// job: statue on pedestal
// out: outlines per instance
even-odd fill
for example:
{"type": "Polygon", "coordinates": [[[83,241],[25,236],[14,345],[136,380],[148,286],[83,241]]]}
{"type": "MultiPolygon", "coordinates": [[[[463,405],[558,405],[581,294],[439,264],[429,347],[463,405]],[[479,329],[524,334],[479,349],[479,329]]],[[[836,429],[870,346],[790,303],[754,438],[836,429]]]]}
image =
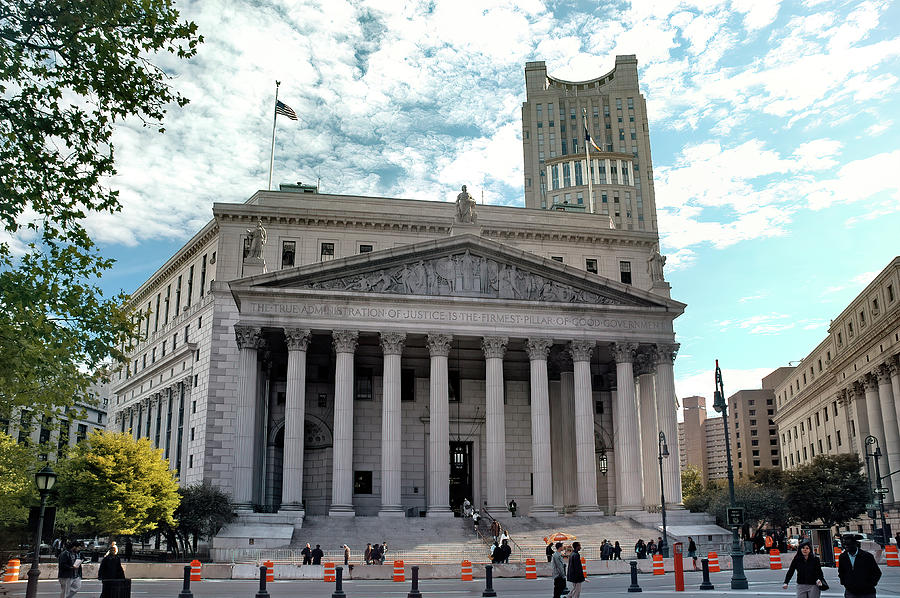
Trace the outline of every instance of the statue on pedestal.
{"type": "Polygon", "coordinates": [[[263,227],[261,222],[258,218],[256,229],[247,229],[247,233],[249,237],[249,245],[247,257],[249,259],[262,259],[262,250],[267,241],[267,232],[263,227]]]}
{"type": "Polygon", "coordinates": [[[663,268],[666,261],[666,257],[661,255],[659,251],[659,247],[657,244],[647,261],[648,265],[648,270],[651,282],[659,282],[664,280],[663,268]]]}
{"type": "Polygon", "coordinates": [[[457,222],[474,224],[477,223],[477,215],[475,210],[476,202],[467,191],[466,185],[463,185],[461,191],[457,197],[457,222]]]}

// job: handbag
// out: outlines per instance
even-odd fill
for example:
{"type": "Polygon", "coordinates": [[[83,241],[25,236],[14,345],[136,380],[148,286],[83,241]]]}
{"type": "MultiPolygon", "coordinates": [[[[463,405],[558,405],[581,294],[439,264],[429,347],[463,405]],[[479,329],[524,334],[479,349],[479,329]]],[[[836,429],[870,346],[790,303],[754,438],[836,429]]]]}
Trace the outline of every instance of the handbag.
{"type": "Polygon", "coordinates": [[[819,587],[820,591],[827,591],[831,588],[830,587],[827,582],[823,577],[821,580],[821,584],[819,587]]]}

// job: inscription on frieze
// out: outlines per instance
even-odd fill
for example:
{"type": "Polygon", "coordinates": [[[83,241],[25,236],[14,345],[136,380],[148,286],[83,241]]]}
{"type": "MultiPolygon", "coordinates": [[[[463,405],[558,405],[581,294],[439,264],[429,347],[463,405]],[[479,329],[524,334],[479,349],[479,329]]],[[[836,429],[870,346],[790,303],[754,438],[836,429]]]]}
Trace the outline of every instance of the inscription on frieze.
{"type": "Polygon", "coordinates": [[[646,301],[615,291],[605,294],[575,287],[493,259],[476,255],[467,250],[460,254],[418,261],[368,272],[299,284],[299,288],[413,295],[480,297],[503,299],[610,305],[649,305],[646,301]]]}

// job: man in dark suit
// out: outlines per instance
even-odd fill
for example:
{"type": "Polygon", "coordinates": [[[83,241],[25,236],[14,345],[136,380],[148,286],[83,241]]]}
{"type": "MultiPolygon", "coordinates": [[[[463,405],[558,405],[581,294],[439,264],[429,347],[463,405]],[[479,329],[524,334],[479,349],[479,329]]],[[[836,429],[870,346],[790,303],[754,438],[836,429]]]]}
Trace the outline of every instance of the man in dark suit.
{"type": "Polygon", "coordinates": [[[569,557],[566,579],[574,585],[568,596],[571,598],[578,598],[580,595],[582,584],[586,581],[581,561],[580,552],[581,546],[577,541],[573,543],[573,551],[569,557]]]}
{"type": "Polygon", "coordinates": [[[840,582],[845,588],[845,598],[876,598],[876,586],[882,574],[872,554],[860,548],[860,536],[853,534],[845,534],[841,537],[844,544],[844,550],[839,558],[838,571],[840,582]]]}

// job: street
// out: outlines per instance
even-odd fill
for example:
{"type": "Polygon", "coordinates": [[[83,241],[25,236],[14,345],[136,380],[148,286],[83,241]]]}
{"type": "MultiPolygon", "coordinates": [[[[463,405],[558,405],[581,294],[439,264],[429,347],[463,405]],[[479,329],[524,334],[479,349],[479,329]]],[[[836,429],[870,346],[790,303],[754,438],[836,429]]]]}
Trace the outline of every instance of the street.
{"type": "MultiPolygon", "coordinates": [[[[795,596],[795,586],[793,582],[787,591],[780,588],[786,571],[754,570],[748,572],[750,590],[730,591],[731,571],[711,574],[714,590],[702,592],[697,589],[702,580],[700,573],[691,571],[685,573],[685,596],[795,596]]],[[[192,584],[193,595],[198,598],[254,598],[259,583],[240,580],[211,580],[192,584]]],[[[344,581],[343,588],[347,598],[396,597],[406,596],[412,584],[370,580],[344,581]]],[[[439,596],[480,597],[484,588],[484,579],[477,579],[471,582],[455,580],[427,580],[420,582],[419,589],[424,597],[439,596]]],[[[518,597],[543,597],[552,595],[552,581],[546,578],[535,580],[502,578],[494,581],[494,588],[499,596],[518,597]]],[[[303,596],[313,598],[330,598],[335,585],[314,581],[278,581],[267,586],[271,598],[303,596]]],[[[630,584],[629,575],[592,576],[583,588],[582,596],[625,595],[630,584]]],[[[181,590],[182,584],[173,580],[135,580],[131,594],[136,597],[148,596],[176,598],[181,590]]],[[[673,573],[664,576],[640,575],[637,580],[645,595],[662,596],[675,596],[673,573]]],[[[882,566],[883,576],[878,588],[878,597],[892,596],[900,597],[900,569],[882,566]]],[[[826,567],[826,578],[831,588],[821,595],[828,597],[843,597],[843,589],[838,583],[836,570],[826,567]]],[[[56,580],[44,580],[39,585],[38,597],[55,598],[60,594],[56,580]]],[[[86,580],[79,596],[94,598],[100,594],[100,583],[95,580],[86,580]]],[[[3,585],[10,597],[24,597],[25,583],[20,581],[15,586],[3,585]]]]}

